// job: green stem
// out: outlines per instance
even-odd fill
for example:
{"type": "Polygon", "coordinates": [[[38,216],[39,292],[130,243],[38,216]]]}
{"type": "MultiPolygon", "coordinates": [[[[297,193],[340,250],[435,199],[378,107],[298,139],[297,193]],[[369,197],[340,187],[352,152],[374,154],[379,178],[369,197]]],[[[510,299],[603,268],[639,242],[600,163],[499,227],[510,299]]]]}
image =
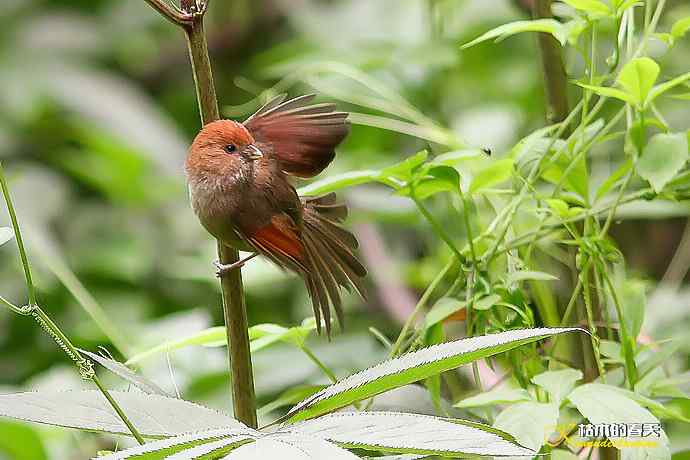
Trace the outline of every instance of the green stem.
{"type": "Polygon", "coordinates": [[[93,369],[92,363],[83,357],[57,325],[52,320],[37,304],[36,292],[31,275],[31,271],[19,224],[11,197],[2,161],[0,164],[0,185],[11,220],[15,238],[24,272],[28,291],[29,305],[19,308],[3,298],[2,300],[13,312],[23,315],[30,315],[55,341],[58,345],[75,363],[84,379],[93,381],[131,433],[140,444],[144,443],[143,438],[129,420],[120,407],[112,398],[107,389],[103,387],[93,369]]]}
{"type": "MultiPolygon", "coordinates": [[[[240,269],[236,269],[221,278],[221,283],[225,326],[227,331],[229,365],[232,373],[231,388],[236,418],[250,427],[257,428],[256,402],[248,330],[247,312],[240,269]]],[[[192,23],[183,27],[187,40],[201,120],[204,125],[220,118],[208,49],[204,28],[204,10],[195,15],[192,23]]],[[[237,250],[218,242],[218,254],[220,263],[228,265],[239,261],[239,254],[237,250]]],[[[183,3],[183,11],[185,6],[190,6],[183,3]]]]}
{"type": "Polygon", "coordinates": [[[337,378],[330,368],[329,368],[320,360],[318,358],[308,347],[304,346],[300,348],[310,359],[313,362],[319,367],[322,371],[333,383],[337,382],[337,378]]]}
{"type": "Polygon", "coordinates": [[[596,328],[594,324],[594,319],[591,296],[591,288],[589,278],[590,274],[589,268],[587,271],[582,273],[583,285],[583,294],[588,325],[591,335],[590,337],[593,353],[599,374],[605,384],[606,382],[606,375],[604,366],[602,362],[599,347],[599,340],[596,328]]]}
{"type": "Polygon", "coordinates": [[[428,222],[429,222],[436,232],[451,250],[459,261],[463,262],[465,258],[458,249],[452,239],[441,225],[437,222],[433,216],[423,204],[415,195],[414,186],[411,186],[411,197],[422,214],[428,222]]]}
{"type": "MultiPolygon", "coordinates": [[[[568,114],[567,83],[567,77],[561,54],[561,47],[557,40],[550,34],[546,33],[538,33],[538,39],[545,82],[547,109],[547,119],[551,122],[558,122],[564,120],[568,114]]],[[[551,0],[534,0],[533,15],[534,19],[552,18],[551,7],[551,0]]]]}
{"type": "Polygon", "coordinates": [[[450,270],[456,262],[456,258],[452,258],[431,283],[427,288],[417,303],[413,311],[408,318],[403,327],[396,341],[393,345],[389,353],[389,357],[393,357],[397,356],[407,335],[409,330],[414,323],[417,317],[424,307],[440,282],[450,270]]]}
{"type": "Polygon", "coordinates": [[[14,207],[10,194],[8,184],[2,163],[0,160],[0,185],[11,221],[13,227],[15,240],[17,245],[25,277],[28,294],[29,305],[37,305],[37,300],[36,291],[34,286],[30,267],[25,247],[21,233],[20,228],[14,207]]]}

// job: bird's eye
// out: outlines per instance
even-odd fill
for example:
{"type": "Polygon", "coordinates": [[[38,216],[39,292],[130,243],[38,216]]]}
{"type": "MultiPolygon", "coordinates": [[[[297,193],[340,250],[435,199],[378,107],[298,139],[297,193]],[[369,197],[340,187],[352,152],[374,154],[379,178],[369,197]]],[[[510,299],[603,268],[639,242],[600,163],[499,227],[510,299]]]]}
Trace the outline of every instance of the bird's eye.
{"type": "Polygon", "coordinates": [[[234,153],[237,149],[237,147],[233,144],[229,144],[225,146],[224,149],[227,153],[234,153]]]}

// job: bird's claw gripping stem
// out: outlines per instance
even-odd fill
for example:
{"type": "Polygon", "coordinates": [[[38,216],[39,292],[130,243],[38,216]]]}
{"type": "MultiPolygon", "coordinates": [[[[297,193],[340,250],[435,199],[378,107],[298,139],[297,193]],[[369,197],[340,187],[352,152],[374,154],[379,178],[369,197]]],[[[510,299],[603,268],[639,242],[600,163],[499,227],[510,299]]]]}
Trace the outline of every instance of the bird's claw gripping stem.
{"type": "Polygon", "coordinates": [[[217,270],[215,275],[220,278],[224,276],[228,273],[235,269],[239,269],[248,261],[259,254],[255,253],[245,258],[231,264],[222,264],[219,260],[215,260],[213,263],[217,270]]]}

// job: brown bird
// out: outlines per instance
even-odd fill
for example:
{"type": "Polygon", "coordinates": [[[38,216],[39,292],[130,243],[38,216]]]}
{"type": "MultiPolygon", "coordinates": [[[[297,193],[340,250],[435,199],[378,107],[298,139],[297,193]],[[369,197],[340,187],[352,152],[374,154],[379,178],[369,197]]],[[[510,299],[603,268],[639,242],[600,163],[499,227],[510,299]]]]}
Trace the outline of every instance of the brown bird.
{"type": "Polygon", "coordinates": [[[331,328],[330,304],[334,308],[342,328],[343,320],[340,288],[354,289],[364,298],[363,280],[367,271],[354,254],[359,244],[354,236],[339,225],[347,216],[347,206],[336,203],[335,193],[314,197],[299,197],[288,176],[307,178],[315,176],[328,166],[335,156],[334,148],[347,136],[349,130],[348,113],[335,111],[335,104],[308,104],[315,95],[302,96],[284,102],[285,94],[271,100],[243,123],[227,120],[215,121],[204,126],[191,145],[186,163],[186,170],[192,207],[204,227],[223,244],[254,254],[232,265],[216,264],[219,276],[239,267],[256,255],[263,255],[283,269],[294,271],[302,277],[310,296],[319,332],[322,318],[329,336],[331,328]]]}

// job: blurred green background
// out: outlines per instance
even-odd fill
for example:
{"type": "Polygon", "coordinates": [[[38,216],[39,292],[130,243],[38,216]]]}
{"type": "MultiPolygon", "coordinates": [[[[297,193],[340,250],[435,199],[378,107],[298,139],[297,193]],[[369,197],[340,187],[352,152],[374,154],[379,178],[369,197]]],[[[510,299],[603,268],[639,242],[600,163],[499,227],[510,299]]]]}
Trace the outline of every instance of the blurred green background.
{"type": "MultiPolygon", "coordinates": [[[[2,0],[0,20],[0,157],[8,170],[43,306],[79,347],[95,351],[101,345],[119,359],[167,339],[182,336],[222,322],[219,287],[211,266],[216,247],[189,210],[182,167],[187,147],[200,125],[184,36],[140,0],[2,0]]],[[[458,46],[498,24],[527,17],[523,3],[506,0],[215,0],[207,17],[207,32],[219,99],[226,116],[242,120],[261,104],[257,97],[269,88],[294,95],[315,91],[325,100],[337,100],[342,110],[381,115],[372,82],[401,97],[465,146],[489,148],[498,159],[520,138],[544,124],[543,84],[534,36],[528,34],[462,51],[458,46]]],[[[315,352],[341,376],[380,360],[386,352],[366,328],[374,326],[393,338],[424,288],[448,260],[447,251],[409,201],[380,186],[361,186],[340,194],[353,208],[349,222],[361,241],[363,257],[370,269],[368,302],[352,297],[347,302],[347,330],[329,343],[325,338],[311,338],[315,352]]],[[[685,282],[690,255],[690,232],[686,228],[687,205],[626,206],[612,232],[636,274],[649,281],[651,292],[644,332],[658,338],[686,333],[690,324],[690,289],[685,282]],[[676,251],[685,231],[685,247],[676,251]]],[[[86,386],[54,343],[29,320],[0,309],[0,392],[47,388],[78,388],[86,386]]],[[[187,349],[147,361],[142,371],[164,388],[214,407],[229,409],[224,349],[187,349]]],[[[250,324],[267,322],[293,326],[312,313],[302,282],[257,259],[244,269],[250,324]]],[[[0,460],[82,459],[114,444],[107,437],[0,421],[0,460]]],[[[424,148],[439,152],[429,141],[357,123],[327,174],[390,165],[424,148]]],[[[293,385],[326,382],[319,370],[295,349],[277,346],[254,356],[259,400],[265,403],[293,385]]],[[[0,247],[0,294],[20,304],[25,301],[25,288],[14,245],[0,247]]],[[[666,78],[688,70],[690,38],[666,55],[660,41],[649,52],[662,62],[666,78]]],[[[669,123],[681,130],[690,128],[687,102],[666,99],[662,106],[669,123]]],[[[392,395],[385,404],[422,411],[431,407],[424,393],[392,395]]],[[[662,29],[690,12],[687,0],[669,1],[662,29]]],[[[690,352],[690,338],[672,365],[685,370],[690,352]]],[[[610,173],[605,160],[621,153],[601,150],[601,176],[610,173]]],[[[448,230],[462,232],[461,222],[447,221],[448,230]]],[[[3,206],[0,225],[8,224],[3,206]]]]}

